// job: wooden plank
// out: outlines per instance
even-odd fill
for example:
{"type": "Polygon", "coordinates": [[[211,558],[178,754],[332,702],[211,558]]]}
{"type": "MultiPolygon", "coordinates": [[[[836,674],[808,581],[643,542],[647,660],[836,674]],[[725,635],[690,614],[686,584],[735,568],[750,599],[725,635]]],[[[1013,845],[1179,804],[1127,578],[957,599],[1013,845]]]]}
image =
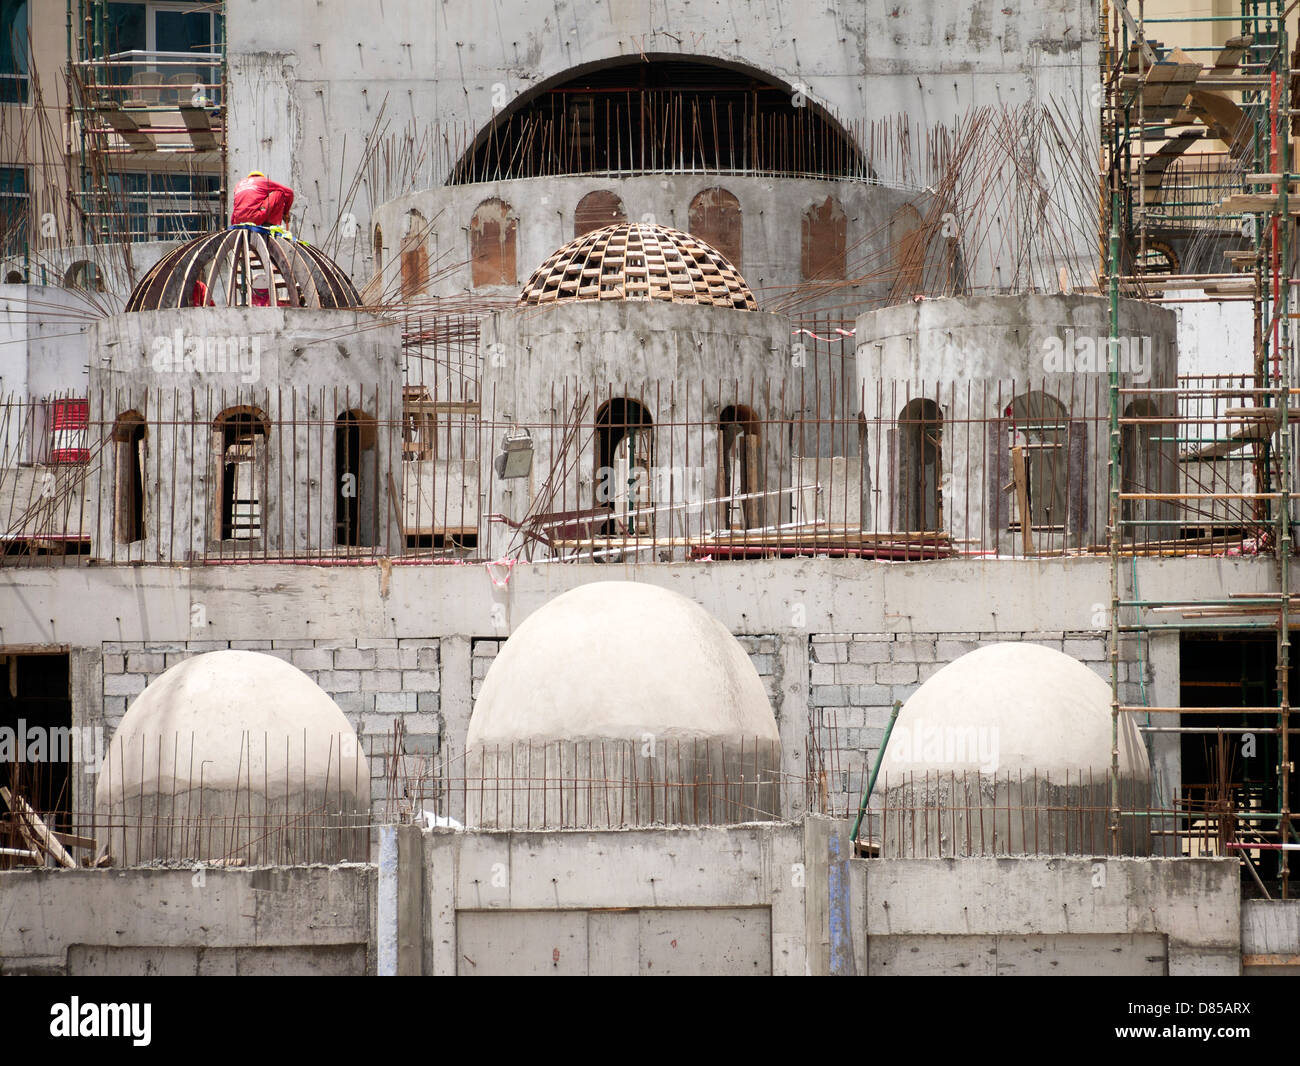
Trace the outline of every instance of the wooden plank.
{"type": "Polygon", "coordinates": [[[218,142],[212,127],[210,117],[206,109],[199,107],[185,105],[180,107],[181,115],[190,138],[196,151],[206,151],[218,148],[218,142]]]}
{"type": "Polygon", "coordinates": [[[1213,73],[1220,75],[1228,75],[1237,67],[1242,56],[1246,53],[1253,43],[1253,35],[1245,34],[1229,38],[1225,43],[1215,60],[1213,67],[1213,73]]]}
{"type": "Polygon", "coordinates": [[[1032,554],[1034,550],[1032,535],[1032,523],[1029,504],[1027,471],[1024,450],[1019,444],[1012,448],[1011,461],[1022,536],[1022,545],[1026,555],[1032,554]]]}
{"type": "Polygon", "coordinates": [[[53,837],[67,847],[71,847],[92,850],[96,847],[96,840],[92,837],[83,836],[51,830],[53,837]]]}
{"type": "Polygon", "coordinates": [[[96,110],[104,120],[126,143],[134,151],[156,151],[158,147],[150,135],[152,131],[147,123],[139,123],[135,115],[123,110],[118,104],[112,103],[99,106],[96,110]]]}
{"type": "Polygon", "coordinates": [[[24,821],[44,850],[51,854],[60,865],[70,868],[76,868],[76,862],[72,857],[54,837],[39,816],[22,797],[12,795],[7,787],[0,787],[0,796],[15,814],[21,830],[24,821]]]}

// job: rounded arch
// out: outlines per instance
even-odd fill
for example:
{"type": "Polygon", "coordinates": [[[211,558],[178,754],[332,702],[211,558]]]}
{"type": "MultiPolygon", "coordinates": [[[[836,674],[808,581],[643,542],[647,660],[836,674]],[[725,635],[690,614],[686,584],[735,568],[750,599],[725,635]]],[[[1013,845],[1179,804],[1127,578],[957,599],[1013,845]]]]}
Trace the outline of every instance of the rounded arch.
{"type": "Polygon", "coordinates": [[[71,289],[94,292],[104,292],[104,286],[103,279],[97,266],[92,260],[79,260],[72,263],[64,274],[63,287],[71,289]]]}
{"type": "Polygon", "coordinates": [[[652,505],[651,472],[654,460],[653,419],[647,407],[638,400],[624,397],[609,397],[596,412],[595,454],[596,470],[595,487],[596,505],[611,507],[614,517],[601,526],[603,535],[649,532],[651,527],[649,509],[652,505]]]}
{"type": "Polygon", "coordinates": [[[126,443],[138,436],[147,436],[147,423],[142,414],[132,408],[118,415],[114,422],[110,438],[117,443],[126,443]]]}
{"type": "Polygon", "coordinates": [[[409,299],[426,291],[429,272],[427,242],[429,224],[421,212],[411,208],[405,215],[405,227],[400,246],[401,291],[403,299],[409,299]]]}
{"type": "Polygon", "coordinates": [[[240,405],[225,409],[214,418],[214,451],[216,455],[216,475],[214,479],[214,533],[219,540],[257,540],[262,534],[269,486],[267,452],[270,424],[264,412],[252,405],[240,405]]]}
{"type": "Polygon", "coordinates": [[[115,542],[125,544],[143,540],[146,534],[145,460],[146,456],[147,424],[143,416],[133,409],[119,414],[115,420],[111,433],[114,456],[113,528],[115,542]]]}
{"type": "Polygon", "coordinates": [[[582,197],[575,208],[574,225],[574,240],[586,233],[606,226],[628,221],[622,199],[613,190],[593,190],[582,197]]]}
{"type": "MultiPolygon", "coordinates": [[[[1121,494],[1161,493],[1165,490],[1160,449],[1163,427],[1157,420],[1161,417],[1159,406],[1149,398],[1136,398],[1125,407],[1121,422],[1120,451],[1121,494]]],[[[1153,502],[1124,498],[1121,502],[1122,538],[1133,540],[1159,539],[1159,525],[1150,528],[1132,524],[1144,517],[1154,516],[1159,509],[1153,502]]]]}
{"type": "Polygon", "coordinates": [[[335,459],[335,543],[339,546],[359,547],[373,545],[376,536],[375,483],[377,472],[377,424],[375,418],[358,407],[340,411],[335,420],[334,433],[335,459]]]}
{"type": "Polygon", "coordinates": [[[738,198],[728,190],[719,185],[701,191],[694,196],[688,208],[688,232],[714,247],[738,270],[743,270],[743,212],[738,198]]]}
{"type": "Polygon", "coordinates": [[[723,407],[718,416],[718,495],[721,502],[718,517],[719,527],[733,530],[758,528],[764,524],[765,500],[762,494],[764,485],[762,453],[763,443],[760,419],[750,407],[742,404],[732,404],[723,407]]]}
{"type": "Polygon", "coordinates": [[[244,430],[266,436],[270,430],[270,421],[267,415],[256,405],[235,405],[222,410],[213,420],[213,429],[219,431],[231,431],[236,432],[244,430]]]}
{"type": "Polygon", "coordinates": [[[517,217],[510,203],[495,197],[491,197],[479,203],[472,216],[469,231],[469,247],[473,287],[517,284],[517,217]]]}
{"type": "Polygon", "coordinates": [[[911,532],[936,532],[942,529],[943,518],[942,509],[943,458],[942,453],[943,416],[941,408],[934,399],[916,398],[906,403],[899,414],[897,457],[895,472],[900,531],[911,532]]]}
{"type": "MultiPolygon", "coordinates": [[[[1056,397],[1044,391],[1029,391],[1016,396],[1004,411],[1010,422],[1010,449],[1021,448],[1029,524],[1032,529],[1057,532],[1065,529],[1069,511],[1069,455],[1070,425],[1068,408],[1056,397]]],[[[1012,522],[1021,529],[1025,520],[1015,493],[1010,493],[1016,515],[1012,522]]]]}
{"type": "Polygon", "coordinates": [[[888,238],[895,296],[921,289],[925,264],[925,234],[922,216],[918,208],[912,204],[904,204],[892,213],[889,222],[888,238]]]}
{"type": "Polygon", "coordinates": [[[558,72],[515,98],[483,126],[447,176],[446,185],[579,173],[630,174],[704,170],[739,173],[763,172],[779,176],[874,178],[862,151],[836,116],[816,99],[814,90],[749,65],[709,55],[651,52],[612,56],[558,72]]]}
{"type": "Polygon", "coordinates": [[[847,275],[847,217],[840,203],[835,197],[828,195],[823,202],[811,204],[803,214],[801,232],[801,275],[806,280],[843,280],[847,275]]]}

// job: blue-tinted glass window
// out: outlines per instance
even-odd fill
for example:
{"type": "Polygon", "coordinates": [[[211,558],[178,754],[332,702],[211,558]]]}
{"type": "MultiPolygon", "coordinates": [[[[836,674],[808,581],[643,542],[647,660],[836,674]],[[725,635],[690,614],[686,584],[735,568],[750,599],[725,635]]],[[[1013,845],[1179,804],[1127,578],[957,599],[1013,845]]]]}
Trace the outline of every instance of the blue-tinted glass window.
{"type": "Polygon", "coordinates": [[[0,250],[6,255],[22,254],[26,250],[28,238],[29,208],[25,169],[20,167],[0,167],[0,250]]]}
{"type": "Polygon", "coordinates": [[[28,44],[28,3],[24,0],[0,0],[0,103],[26,103],[28,99],[29,49],[28,44]]]}

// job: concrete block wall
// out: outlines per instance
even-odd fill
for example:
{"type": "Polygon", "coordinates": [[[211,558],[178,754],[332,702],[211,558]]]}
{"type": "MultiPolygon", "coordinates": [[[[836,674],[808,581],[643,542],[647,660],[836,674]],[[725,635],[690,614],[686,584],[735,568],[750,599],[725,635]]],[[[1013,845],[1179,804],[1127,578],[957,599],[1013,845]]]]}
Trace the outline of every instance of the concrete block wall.
{"type": "Polygon", "coordinates": [[[169,642],[104,642],[103,647],[103,722],[108,743],[133,699],[166,670],[193,655],[224,649],[259,651],[285,660],[300,669],[330,695],[357,730],[364,750],[370,756],[372,809],[381,814],[386,796],[384,780],[385,756],[392,754],[394,726],[399,722],[404,726],[404,752],[413,756],[438,754],[442,741],[440,640],[436,638],[359,637],[323,639],[204,640],[169,642]]]}
{"type": "MultiPolygon", "coordinates": [[[[895,701],[905,702],[927,680],[950,662],[989,643],[1022,641],[1047,646],[1074,657],[1109,683],[1110,671],[1105,632],[1099,630],[982,632],[818,633],[809,638],[808,665],[809,744],[821,750],[829,775],[827,786],[833,804],[838,794],[856,801],[869,776],[895,701]]],[[[1121,698],[1130,703],[1141,702],[1138,661],[1120,661],[1121,698]]],[[[1136,656],[1136,649],[1126,647],[1125,651],[1136,656]]]]}

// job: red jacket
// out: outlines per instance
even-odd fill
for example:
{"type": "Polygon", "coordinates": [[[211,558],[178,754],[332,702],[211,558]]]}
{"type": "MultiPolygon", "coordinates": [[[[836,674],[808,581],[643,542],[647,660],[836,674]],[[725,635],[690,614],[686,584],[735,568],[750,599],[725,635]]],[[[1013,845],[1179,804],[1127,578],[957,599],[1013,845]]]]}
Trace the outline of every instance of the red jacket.
{"type": "Polygon", "coordinates": [[[232,225],[249,223],[260,226],[283,225],[295,197],[292,189],[263,177],[250,176],[240,181],[233,191],[232,225]]]}

